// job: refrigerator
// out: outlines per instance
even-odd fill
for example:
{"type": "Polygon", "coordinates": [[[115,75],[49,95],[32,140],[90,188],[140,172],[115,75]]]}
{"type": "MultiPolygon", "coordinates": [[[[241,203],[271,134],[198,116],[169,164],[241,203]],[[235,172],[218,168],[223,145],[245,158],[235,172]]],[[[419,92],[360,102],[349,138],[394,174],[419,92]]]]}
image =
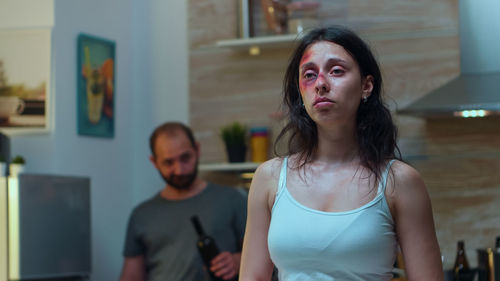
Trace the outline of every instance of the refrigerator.
{"type": "Polygon", "coordinates": [[[86,280],[91,274],[91,238],[90,205],[90,179],[86,177],[32,174],[20,174],[16,177],[0,177],[0,281],[45,279],[50,280],[65,279],[86,280]]]}

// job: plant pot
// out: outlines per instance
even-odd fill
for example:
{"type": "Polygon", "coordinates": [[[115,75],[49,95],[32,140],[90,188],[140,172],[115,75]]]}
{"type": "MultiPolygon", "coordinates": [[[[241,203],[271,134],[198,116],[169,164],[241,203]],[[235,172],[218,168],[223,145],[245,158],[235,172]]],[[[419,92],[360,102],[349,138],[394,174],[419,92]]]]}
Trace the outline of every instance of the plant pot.
{"type": "Polygon", "coordinates": [[[9,167],[10,176],[15,177],[16,177],[21,173],[24,171],[24,165],[22,164],[10,164],[9,167]]]}
{"type": "Polygon", "coordinates": [[[228,157],[229,162],[245,162],[246,150],[246,145],[244,144],[226,144],[226,149],[228,157]]]}

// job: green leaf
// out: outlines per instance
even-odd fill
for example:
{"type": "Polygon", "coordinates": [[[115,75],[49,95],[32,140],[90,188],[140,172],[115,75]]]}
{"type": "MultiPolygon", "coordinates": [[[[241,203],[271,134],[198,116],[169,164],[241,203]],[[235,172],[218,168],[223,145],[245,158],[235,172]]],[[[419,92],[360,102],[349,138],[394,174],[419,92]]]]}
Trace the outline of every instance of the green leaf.
{"type": "Polygon", "coordinates": [[[25,164],[25,160],[22,156],[18,155],[14,157],[11,162],[13,164],[25,164]]]}
{"type": "Polygon", "coordinates": [[[236,121],[221,128],[220,134],[224,142],[231,145],[234,144],[246,144],[247,126],[236,121]]]}

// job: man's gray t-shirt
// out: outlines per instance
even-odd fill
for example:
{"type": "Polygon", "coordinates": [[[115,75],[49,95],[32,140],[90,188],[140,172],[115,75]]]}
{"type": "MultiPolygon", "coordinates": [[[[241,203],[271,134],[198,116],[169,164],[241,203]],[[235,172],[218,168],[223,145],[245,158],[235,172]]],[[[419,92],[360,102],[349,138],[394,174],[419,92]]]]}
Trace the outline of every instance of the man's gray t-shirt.
{"type": "Polygon", "coordinates": [[[203,263],[196,247],[197,235],[190,219],[193,215],[197,215],[206,233],[214,238],[220,251],[228,251],[232,253],[241,251],[241,245],[245,229],[246,215],[246,196],[241,192],[233,188],[225,187],[209,183],[203,191],[193,197],[183,200],[167,200],[158,194],[135,208],[130,216],[125,243],[124,256],[128,257],[144,255],[147,280],[158,281],[196,281],[209,280],[208,276],[203,267],[203,263]]]}

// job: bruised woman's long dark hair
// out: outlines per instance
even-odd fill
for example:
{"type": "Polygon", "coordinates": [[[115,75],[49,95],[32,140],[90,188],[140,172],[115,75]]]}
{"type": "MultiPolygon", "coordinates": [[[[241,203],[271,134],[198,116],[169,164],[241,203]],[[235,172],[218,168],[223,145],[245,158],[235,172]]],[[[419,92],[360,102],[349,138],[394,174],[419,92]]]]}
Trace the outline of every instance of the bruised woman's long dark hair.
{"type": "Polygon", "coordinates": [[[312,157],[318,146],[318,136],[316,124],[309,116],[304,108],[299,88],[299,65],[305,50],[312,44],[319,41],[328,41],[340,45],[352,56],[359,66],[362,79],[368,75],[373,75],[373,90],[366,102],[360,100],[356,121],[356,128],[361,164],[367,168],[375,174],[377,181],[380,180],[383,167],[387,160],[396,158],[401,159],[400,152],[396,142],[397,136],[397,129],[393,122],[390,112],[383,102],[381,97],[382,85],[382,76],[377,62],[367,44],[353,32],[346,28],[338,26],[319,28],[311,31],[306,35],[302,39],[292,55],[283,82],[283,105],[287,114],[287,123],[278,136],[274,145],[275,152],[278,156],[278,143],[288,136],[288,147],[286,155],[299,154],[299,168],[312,161],[312,157]]]}

